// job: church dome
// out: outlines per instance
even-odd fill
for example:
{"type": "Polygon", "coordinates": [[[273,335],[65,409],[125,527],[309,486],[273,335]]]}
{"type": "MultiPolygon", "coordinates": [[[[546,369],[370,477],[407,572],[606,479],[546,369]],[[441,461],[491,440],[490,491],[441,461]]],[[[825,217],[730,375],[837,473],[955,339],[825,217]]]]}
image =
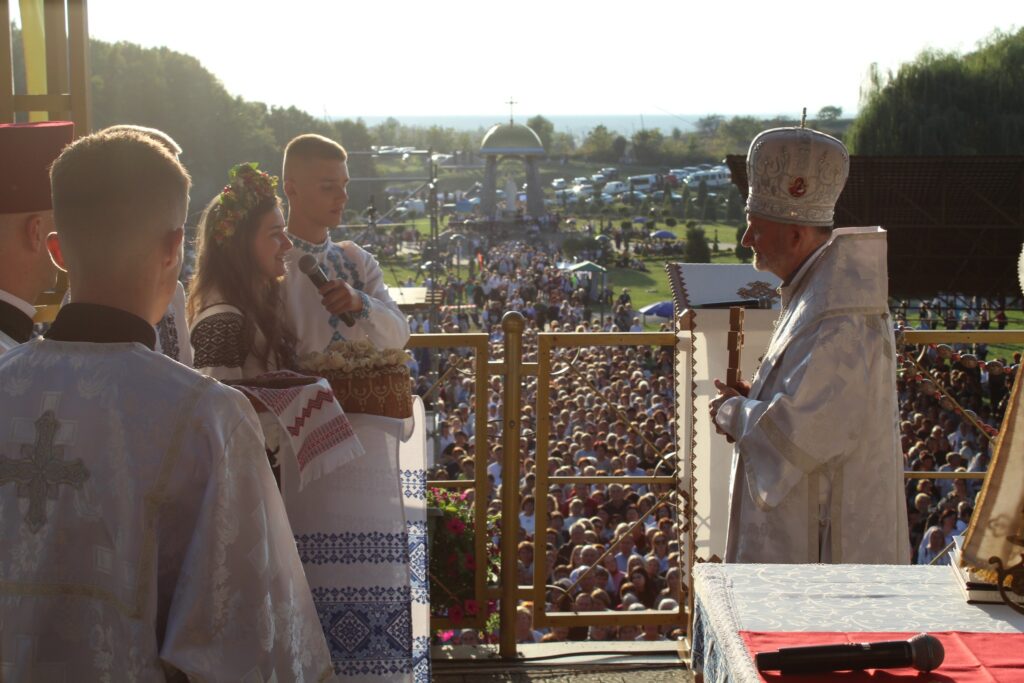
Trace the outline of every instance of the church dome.
{"type": "Polygon", "coordinates": [[[480,153],[485,155],[492,154],[509,154],[535,156],[544,156],[546,153],[541,141],[535,132],[525,125],[510,123],[508,124],[497,124],[491,127],[485,135],[481,144],[480,153]]]}

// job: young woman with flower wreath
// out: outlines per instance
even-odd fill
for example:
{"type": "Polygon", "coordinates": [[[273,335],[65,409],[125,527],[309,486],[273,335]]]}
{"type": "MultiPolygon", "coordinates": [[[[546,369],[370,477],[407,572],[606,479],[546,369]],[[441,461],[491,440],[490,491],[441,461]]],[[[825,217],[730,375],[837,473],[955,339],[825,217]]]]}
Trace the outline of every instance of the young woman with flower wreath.
{"type": "Polygon", "coordinates": [[[196,370],[218,379],[239,379],[295,366],[295,335],[285,317],[280,283],[285,274],[285,255],[292,245],[285,231],[285,221],[276,192],[277,178],[259,171],[256,164],[238,164],[230,170],[228,184],[206,209],[201,220],[196,267],[190,290],[188,314],[196,370]]]}

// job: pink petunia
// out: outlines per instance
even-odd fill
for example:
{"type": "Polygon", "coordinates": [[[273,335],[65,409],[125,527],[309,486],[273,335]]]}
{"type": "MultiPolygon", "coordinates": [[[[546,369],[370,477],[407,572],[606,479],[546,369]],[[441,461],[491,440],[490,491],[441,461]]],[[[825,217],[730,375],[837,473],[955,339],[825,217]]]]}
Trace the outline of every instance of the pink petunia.
{"type": "Polygon", "coordinates": [[[466,527],[465,523],[460,519],[456,517],[452,517],[447,520],[446,525],[447,530],[452,533],[458,535],[462,534],[465,531],[466,527]]]}

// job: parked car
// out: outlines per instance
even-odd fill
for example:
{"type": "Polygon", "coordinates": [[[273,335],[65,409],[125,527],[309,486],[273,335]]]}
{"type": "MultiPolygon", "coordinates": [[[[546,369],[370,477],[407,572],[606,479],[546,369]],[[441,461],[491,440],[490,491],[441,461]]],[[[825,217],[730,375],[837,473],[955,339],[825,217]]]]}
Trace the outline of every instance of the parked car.
{"type": "Polygon", "coordinates": [[[556,178],[551,181],[551,185],[554,190],[562,190],[568,187],[567,181],[563,178],[556,178]]]}
{"type": "Polygon", "coordinates": [[[596,185],[600,185],[606,182],[606,177],[602,174],[598,173],[591,176],[592,182],[596,185]]]}
{"type": "Polygon", "coordinates": [[[643,192],[635,190],[628,191],[619,196],[619,200],[623,202],[634,202],[639,203],[644,201],[647,199],[647,195],[643,192]]]}
{"type": "MultiPolygon", "coordinates": [[[[661,190],[653,192],[650,196],[651,200],[655,202],[661,203],[665,201],[665,191],[659,191],[661,190]]],[[[682,196],[674,191],[669,194],[671,203],[676,203],[682,200],[682,196]]]]}
{"type": "Polygon", "coordinates": [[[592,184],[591,178],[586,177],[574,177],[571,184],[573,185],[592,184]]]}
{"type": "Polygon", "coordinates": [[[618,180],[619,176],[618,168],[610,167],[605,167],[600,169],[599,173],[604,176],[608,180],[618,180]]]}

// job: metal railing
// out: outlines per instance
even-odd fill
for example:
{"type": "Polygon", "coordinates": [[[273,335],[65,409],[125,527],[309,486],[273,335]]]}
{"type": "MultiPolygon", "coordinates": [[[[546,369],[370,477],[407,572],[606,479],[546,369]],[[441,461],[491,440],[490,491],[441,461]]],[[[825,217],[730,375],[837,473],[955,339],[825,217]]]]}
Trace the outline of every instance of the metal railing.
{"type": "MultiPolygon", "coordinates": [[[[408,348],[450,349],[467,347],[474,350],[473,372],[475,391],[475,478],[471,480],[428,480],[427,487],[474,490],[475,570],[474,598],[479,604],[499,599],[500,640],[499,651],[503,659],[516,657],[515,622],[519,600],[534,600],[535,625],[685,624],[684,600],[676,611],[548,613],[544,610],[547,587],[546,552],[536,538],[543,538],[543,531],[536,532],[533,586],[518,585],[517,557],[519,526],[522,393],[525,378],[537,377],[538,387],[545,387],[553,375],[551,355],[555,349],[606,346],[677,346],[675,333],[538,333],[538,362],[524,362],[523,341],[526,320],[518,313],[507,313],[503,320],[504,358],[492,362],[487,334],[419,334],[411,336],[408,348]],[[502,376],[503,404],[501,441],[503,448],[501,502],[500,584],[486,585],[487,557],[486,517],[489,486],[484,466],[488,459],[487,398],[483,385],[493,376],[502,376]]],[[[550,407],[548,391],[537,391],[537,428],[536,491],[546,491],[551,484],[588,483],[616,483],[668,487],[669,491],[659,498],[658,503],[676,492],[677,474],[656,476],[549,476],[547,467],[550,407]]],[[[445,617],[431,617],[432,630],[457,627],[483,628],[487,618],[483,610],[456,623],[445,617]]],[[[536,530],[547,529],[548,507],[542,502],[535,507],[536,530]]],[[[436,380],[430,391],[436,390],[454,372],[462,372],[459,366],[452,366],[436,380]]],[[[675,441],[666,450],[676,452],[675,441]]],[[[644,516],[632,524],[644,524],[644,516]]]]}

